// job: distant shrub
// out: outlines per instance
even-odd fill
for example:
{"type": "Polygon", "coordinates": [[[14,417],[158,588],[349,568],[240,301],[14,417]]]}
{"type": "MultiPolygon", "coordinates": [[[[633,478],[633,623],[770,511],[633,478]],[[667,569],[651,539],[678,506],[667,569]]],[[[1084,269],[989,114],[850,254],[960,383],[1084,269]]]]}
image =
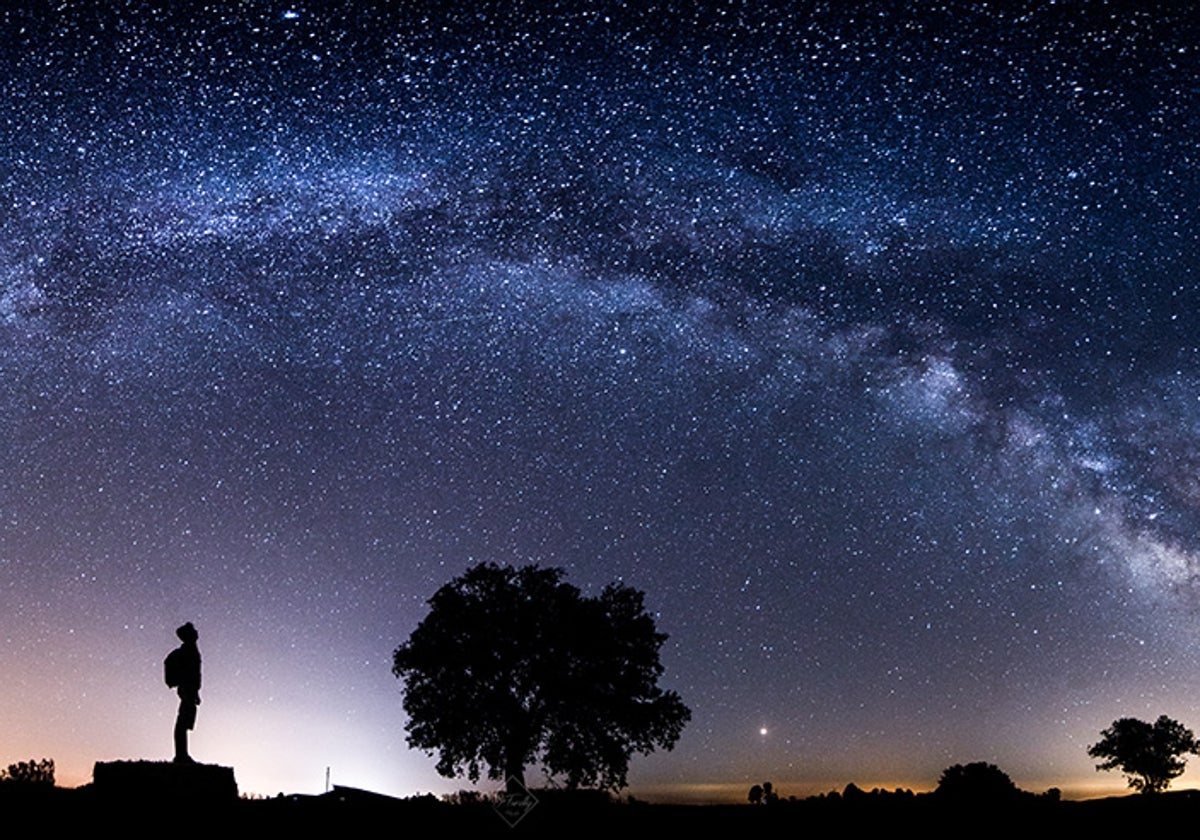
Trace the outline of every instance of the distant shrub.
{"type": "Polygon", "coordinates": [[[1019,791],[1009,777],[995,765],[983,762],[977,762],[965,765],[954,765],[943,772],[936,791],[938,795],[948,800],[967,801],[993,801],[1009,799],[1019,795],[1019,791]]]}
{"type": "Polygon", "coordinates": [[[20,762],[9,765],[6,769],[0,772],[0,782],[8,784],[55,786],[55,768],[53,759],[43,759],[39,762],[31,759],[27,762],[20,762]]]}
{"type": "Polygon", "coordinates": [[[848,802],[858,802],[865,798],[868,794],[852,782],[846,785],[842,793],[842,799],[848,802]]]}

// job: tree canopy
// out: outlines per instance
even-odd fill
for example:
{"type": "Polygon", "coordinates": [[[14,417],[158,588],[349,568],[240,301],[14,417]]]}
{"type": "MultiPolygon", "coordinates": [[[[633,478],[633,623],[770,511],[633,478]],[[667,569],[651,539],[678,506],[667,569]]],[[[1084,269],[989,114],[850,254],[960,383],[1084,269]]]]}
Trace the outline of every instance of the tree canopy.
{"type": "Polygon", "coordinates": [[[625,787],[630,756],[674,746],[691,714],[675,692],[659,689],[657,682],[663,671],[658,652],[665,639],[643,606],[643,592],[612,582],[595,598],[584,597],[578,589],[562,581],[563,569],[532,566],[513,568],[482,562],[440,588],[430,600],[430,612],[394,654],[392,672],[404,682],[409,746],[438,754],[437,771],[444,776],[465,775],[476,782],[485,768],[488,778],[524,781],[524,769],[539,759],[547,774],[563,776],[567,786],[625,787]]]}
{"type": "Polygon", "coordinates": [[[1089,757],[1104,759],[1097,767],[1097,771],[1119,768],[1127,777],[1129,786],[1143,793],[1156,793],[1165,790],[1173,779],[1183,773],[1186,763],[1184,756],[1190,753],[1200,753],[1200,744],[1194,737],[1192,732],[1177,721],[1162,714],[1153,725],[1135,718],[1121,718],[1101,732],[1101,740],[1087,749],[1089,757]]]}
{"type": "Polygon", "coordinates": [[[961,801],[994,801],[1010,799],[1019,794],[1019,790],[1007,774],[994,764],[983,762],[974,762],[966,765],[956,764],[942,772],[936,792],[940,796],[950,800],[961,801]]]}
{"type": "Polygon", "coordinates": [[[0,771],[0,783],[6,783],[30,786],[34,785],[53,787],[55,783],[55,765],[52,759],[43,758],[40,762],[32,759],[27,762],[17,762],[0,771]]]}

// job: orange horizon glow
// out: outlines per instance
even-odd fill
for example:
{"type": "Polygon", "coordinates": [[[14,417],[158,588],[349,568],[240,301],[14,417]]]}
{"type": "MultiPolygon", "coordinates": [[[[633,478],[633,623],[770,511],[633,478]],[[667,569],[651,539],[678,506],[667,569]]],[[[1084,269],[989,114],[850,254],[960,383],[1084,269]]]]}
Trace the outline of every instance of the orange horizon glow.
{"type": "MultiPolygon", "coordinates": [[[[874,790],[909,790],[917,794],[933,792],[937,785],[937,778],[907,779],[903,777],[864,776],[859,778],[796,779],[766,775],[762,780],[712,781],[633,784],[621,791],[621,795],[656,804],[703,805],[745,804],[750,786],[770,780],[781,797],[802,799],[832,792],[841,793],[850,783],[867,792],[874,790]]],[[[1020,790],[1036,794],[1058,787],[1064,800],[1079,801],[1135,794],[1120,775],[1109,774],[1104,777],[1057,780],[1046,778],[1012,778],[1020,790]]],[[[401,798],[432,793],[438,796],[472,788],[488,792],[500,788],[495,782],[472,785],[465,779],[444,779],[434,776],[435,784],[424,784],[409,790],[396,787],[383,777],[346,777],[333,767],[332,784],[364,789],[401,798]]],[[[61,761],[48,753],[35,752],[22,758],[14,755],[2,758],[3,765],[32,758],[53,758],[56,763],[56,782],[59,787],[74,788],[90,784],[94,761],[144,760],[169,761],[167,753],[139,758],[111,755],[89,760],[68,756],[61,761]]],[[[323,791],[323,775],[319,774],[296,785],[264,785],[260,776],[247,784],[234,761],[233,766],[241,793],[268,796],[279,794],[317,794],[323,791]]],[[[1194,781],[1172,785],[1171,791],[1200,789],[1194,781]]],[[[543,784],[530,773],[530,784],[536,786],[543,784]]],[[[227,763],[208,756],[214,764],[227,763]]]]}

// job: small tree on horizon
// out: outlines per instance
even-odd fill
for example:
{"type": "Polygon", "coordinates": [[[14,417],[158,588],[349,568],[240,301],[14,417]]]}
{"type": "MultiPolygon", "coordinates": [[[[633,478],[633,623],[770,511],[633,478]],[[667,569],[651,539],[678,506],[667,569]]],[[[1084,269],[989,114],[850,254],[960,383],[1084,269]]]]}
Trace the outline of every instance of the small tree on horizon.
{"type": "Polygon", "coordinates": [[[969,802],[1005,800],[1014,797],[1020,792],[1009,776],[994,764],[983,762],[975,762],[965,765],[957,764],[943,771],[935,794],[950,800],[969,802]]]}
{"type": "Polygon", "coordinates": [[[40,762],[32,759],[27,762],[17,762],[0,771],[0,783],[7,783],[20,785],[53,787],[55,783],[55,765],[52,759],[43,758],[40,762]]]}
{"type": "Polygon", "coordinates": [[[1171,781],[1184,772],[1187,754],[1200,754],[1200,745],[1189,728],[1162,714],[1153,725],[1135,718],[1120,718],[1101,733],[1101,740],[1088,748],[1088,756],[1104,759],[1096,768],[1105,771],[1118,768],[1125,774],[1130,787],[1144,794],[1160,793],[1168,788],[1171,781]]]}

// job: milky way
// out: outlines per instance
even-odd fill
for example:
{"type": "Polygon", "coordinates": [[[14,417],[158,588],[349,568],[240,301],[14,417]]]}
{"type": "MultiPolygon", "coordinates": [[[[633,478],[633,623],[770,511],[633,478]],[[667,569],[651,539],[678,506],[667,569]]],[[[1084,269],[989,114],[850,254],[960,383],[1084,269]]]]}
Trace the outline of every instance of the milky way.
{"type": "Polygon", "coordinates": [[[581,3],[452,14],[436,4],[234,5],[159,11],[137,2],[4,8],[0,82],[0,760],[55,757],[61,781],[84,782],[93,760],[168,756],[173,705],[159,674],[175,625],[195,621],[206,679],[193,753],[237,768],[243,790],[320,790],[327,765],[335,781],[401,794],[461,787],[404,745],[401,685],[389,673],[391,652],[420,620],[435,589],[476,561],[560,565],[585,590],[618,578],[643,590],[665,633],[663,685],[678,690],[694,715],[677,749],[632,764],[633,789],[672,795],[776,779],[785,796],[857,781],[929,787],[949,763],[993,760],[1022,784],[1081,788],[1097,781],[1085,749],[1115,717],[1170,715],[1199,726],[1200,368],[1197,357],[1197,20],[1180,4],[1082,4],[803,4],[637,9],[581,3]]]}

